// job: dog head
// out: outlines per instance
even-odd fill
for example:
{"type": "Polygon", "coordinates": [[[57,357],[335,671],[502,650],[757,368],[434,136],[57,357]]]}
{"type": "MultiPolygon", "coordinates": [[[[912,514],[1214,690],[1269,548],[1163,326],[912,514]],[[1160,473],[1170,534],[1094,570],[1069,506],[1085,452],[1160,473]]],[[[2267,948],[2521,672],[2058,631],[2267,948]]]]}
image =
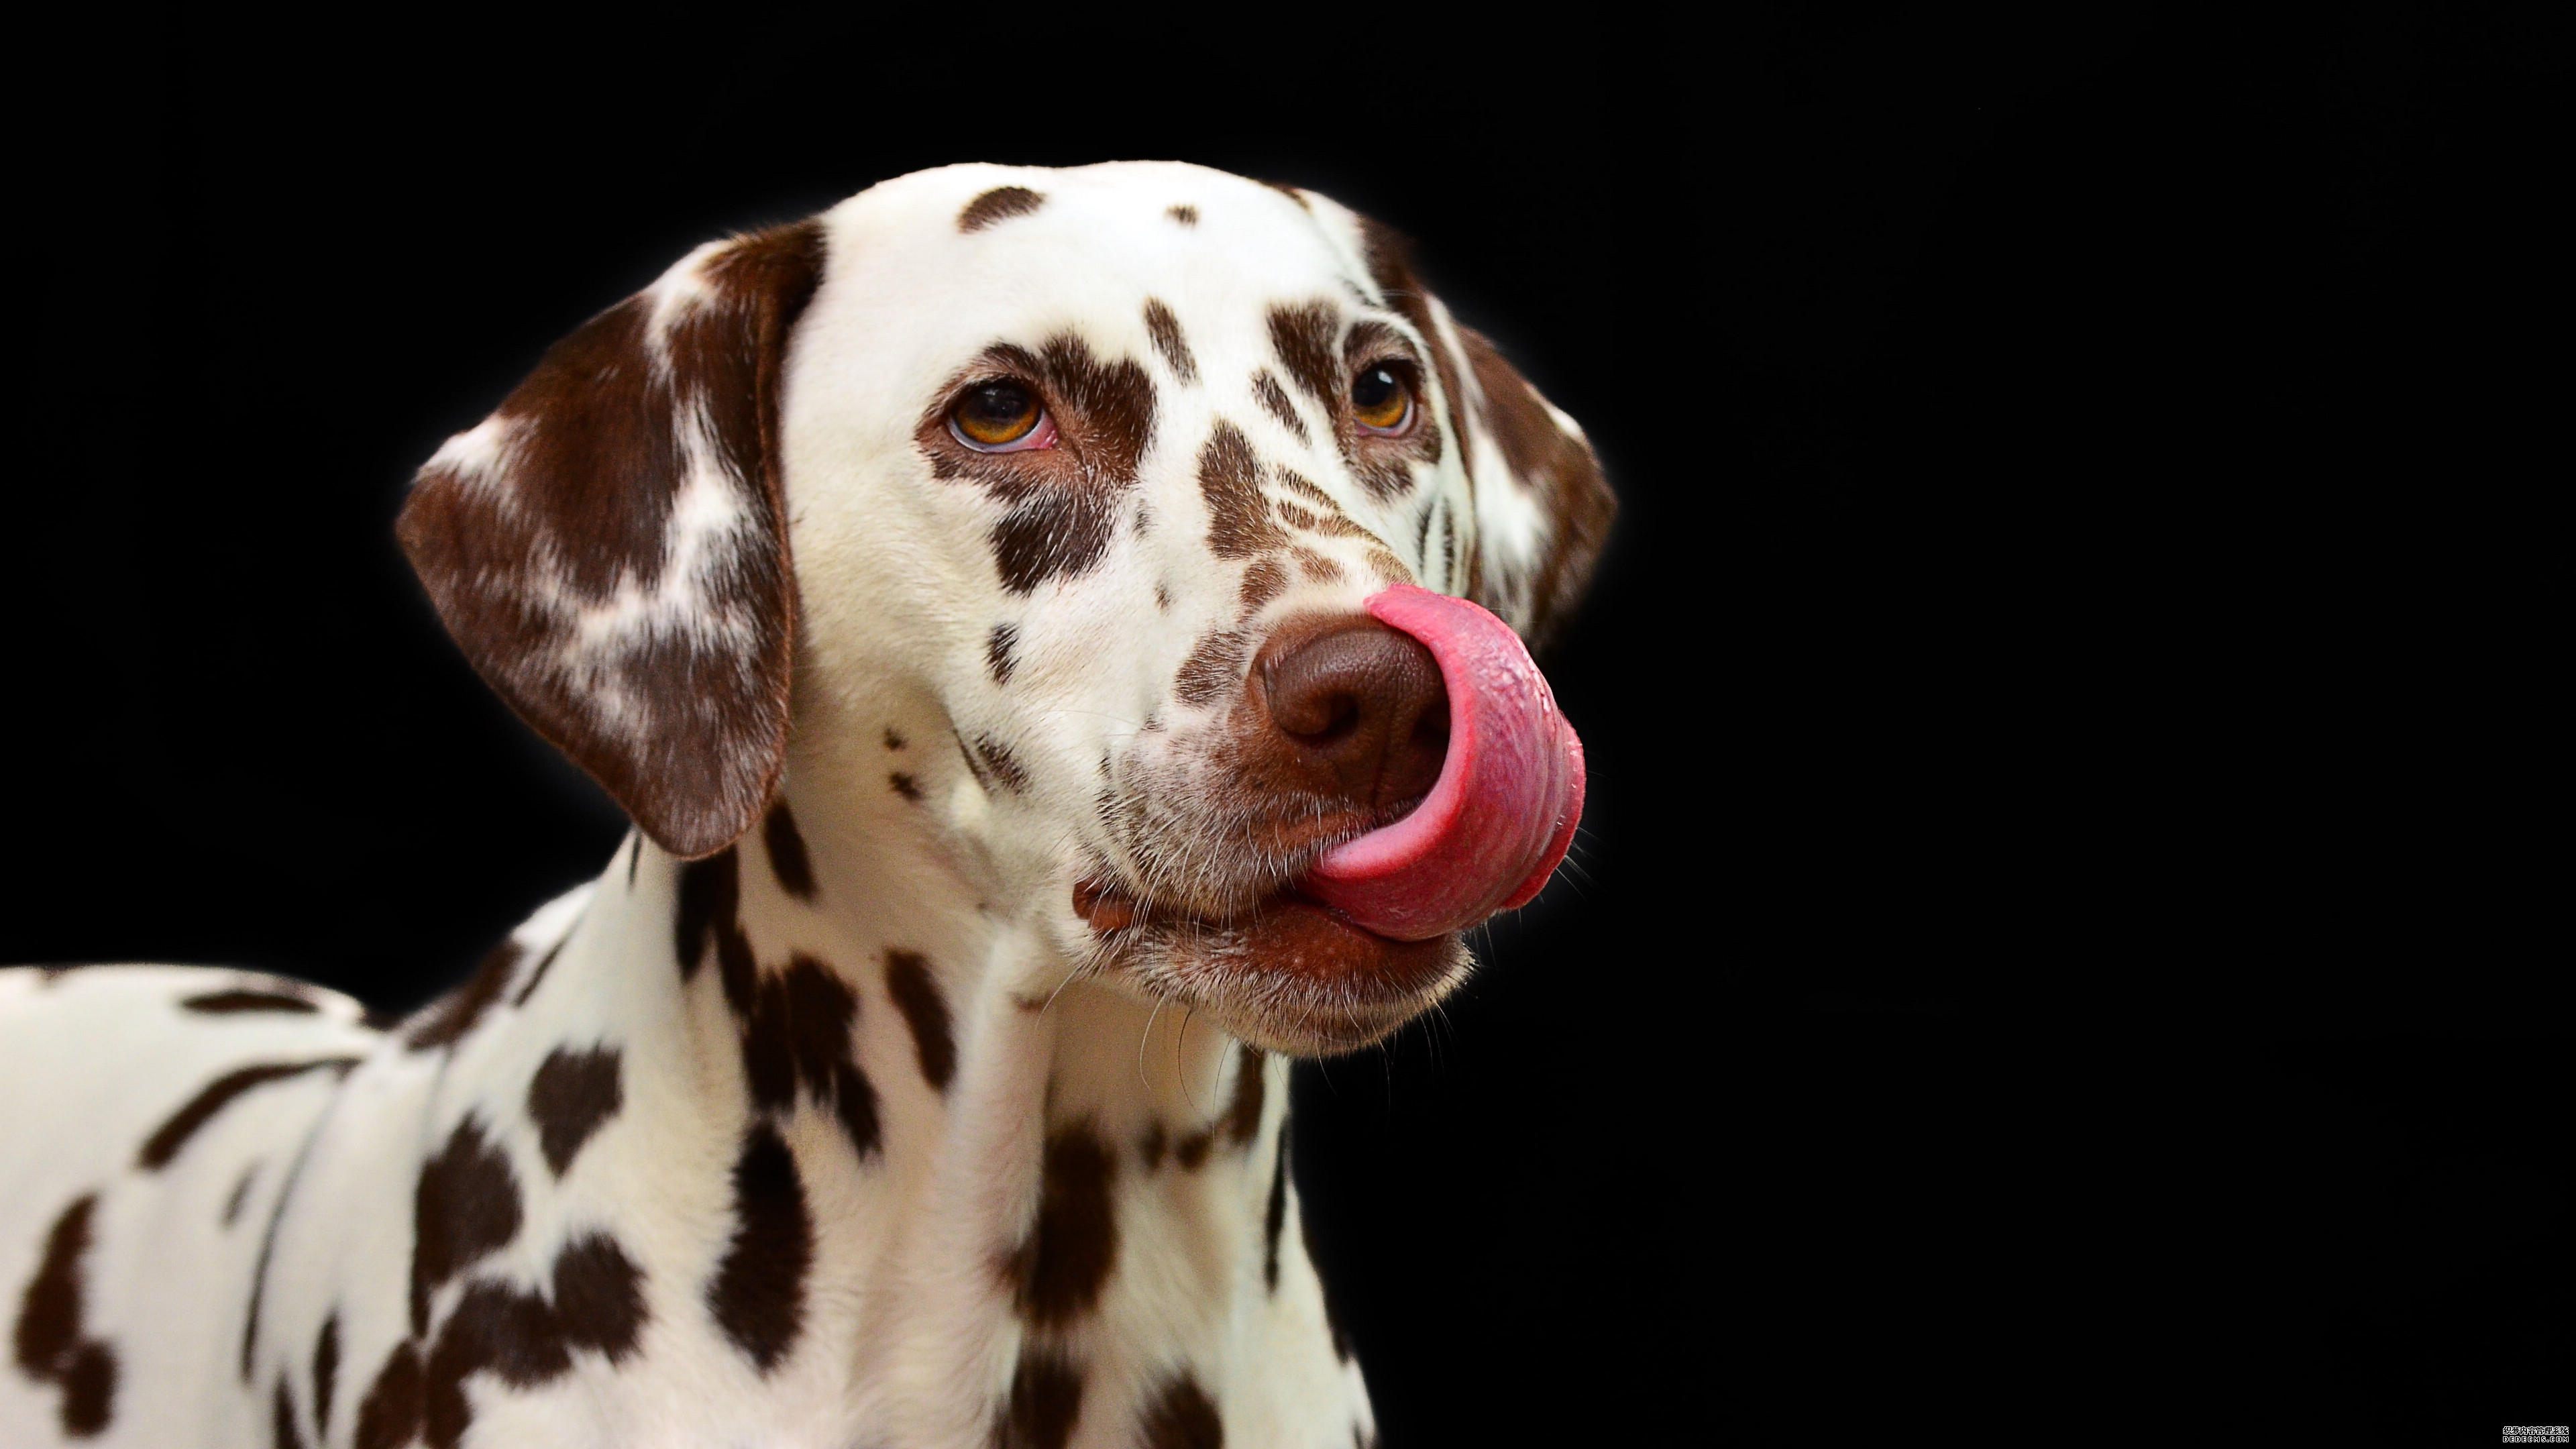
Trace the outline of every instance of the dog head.
{"type": "Polygon", "coordinates": [[[1582,433],[1415,281],[1400,238],[1319,196],[1171,163],[1059,171],[958,166],[888,181],[807,222],[704,247],[557,346],[494,414],[429,461],[403,513],[399,536],[449,628],[485,679],[676,855],[719,850],[761,818],[789,754],[829,756],[895,698],[955,736],[954,786],[907,793],[1026,900],[1064,953],[1130,990],[1187,1003],[1241,1037],[1281,1050],[1337,1050],[1369,1042],[1439,998],[1467,969],[1458,930],[1536,891],[1580,812],[1581,756],[1522,645],[1544,643],[1573,608],[1614,509],[1582,433]]]}

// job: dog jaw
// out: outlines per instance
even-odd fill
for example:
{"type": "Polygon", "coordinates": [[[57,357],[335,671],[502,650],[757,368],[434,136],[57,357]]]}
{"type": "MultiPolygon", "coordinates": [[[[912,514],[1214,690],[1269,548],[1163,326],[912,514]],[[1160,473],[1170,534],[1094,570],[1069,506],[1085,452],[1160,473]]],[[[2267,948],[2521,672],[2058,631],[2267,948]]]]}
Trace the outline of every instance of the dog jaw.
{"type": "Polygon", "coordinates": [[[1264,1049],[1306,1057],[1347,1053],[1376,1043],[1457,989],[1472,969],[1472,957],[1457,933],[1401,942],[1367,931],[1333,908],[1282,892],[1231,918],[1214,919],[1160,911],[1124,892],[1087,877],[1070,891],[1074,914],[1090,937],[1095,974],[1155,1001],[1178,1004],[1233,1036],[1264,1049]]]}

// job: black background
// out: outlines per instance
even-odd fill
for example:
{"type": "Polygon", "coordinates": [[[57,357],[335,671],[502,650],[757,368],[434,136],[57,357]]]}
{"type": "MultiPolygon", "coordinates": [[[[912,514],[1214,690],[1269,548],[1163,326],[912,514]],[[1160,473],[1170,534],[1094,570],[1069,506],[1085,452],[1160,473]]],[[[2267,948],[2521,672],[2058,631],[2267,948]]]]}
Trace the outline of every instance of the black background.
{"type": "Polygon", "coordinates": [[[1300,1079],[1297,1165],[1326,1265],[1348,1303],[1390,1446],[1932,1435],[2073,1442],[2157,1418],[2218,1438],[2286,1428],[2320,1443],[2491,1442],[2498,1423],[2569,1420],[2568,960],[2565,912],[2566,548],[2541,499],[2567,491],[2567,10],[2378,5],[2241,14],[2079,7],[2086,20],[1734,10],[1698,30],[1584,6],[1541,25],[1338,8],[1147,24],[963,10],[897,23],[742,6],[540,24],[524,12],[376,11],[365,29],[104,15],[18,57],[19,355],[33,378],[6,516],[10,782],[0,960],[155,958],[272,966],[402,1008],[440,989],[530,905],[598,868],[623,821],[485,693],[435,627],[388,534],[409,470],[498,399],[550,341],[723,230],[798,217],[878,179],[938,163],[1175,157],[1317,187],[1418,237],[1434,285],[1595,435],[1625,509],[1590,609],[1550,670],[1594,760],[1579,877],[1489,933],[1489,970],[1433,1021],[1300,1079]]]}

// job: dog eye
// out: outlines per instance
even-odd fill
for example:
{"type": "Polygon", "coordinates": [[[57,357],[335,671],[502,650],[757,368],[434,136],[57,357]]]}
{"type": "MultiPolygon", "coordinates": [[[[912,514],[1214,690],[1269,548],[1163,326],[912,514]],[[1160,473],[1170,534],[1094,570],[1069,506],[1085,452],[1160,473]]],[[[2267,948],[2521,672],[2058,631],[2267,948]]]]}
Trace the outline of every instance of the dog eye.
{"type": "Polygon", "coordinates": [[[1393,367],[1382,363],[1364,368],[1352,384],[1350,395],[1357,420],[1365,431],[1390,434],[1402,431],[1412,417],[1412,392],[1393,367]]]}
{"type": "Polygon", "coordinates": [[[962,443],[979,451],[1013,451],[1050,446],[1055,432],[1036,396],[1024,385],[1007,380],[985,383],[970,390],[951,410],[949,421],[952,432],[962,443]]]}

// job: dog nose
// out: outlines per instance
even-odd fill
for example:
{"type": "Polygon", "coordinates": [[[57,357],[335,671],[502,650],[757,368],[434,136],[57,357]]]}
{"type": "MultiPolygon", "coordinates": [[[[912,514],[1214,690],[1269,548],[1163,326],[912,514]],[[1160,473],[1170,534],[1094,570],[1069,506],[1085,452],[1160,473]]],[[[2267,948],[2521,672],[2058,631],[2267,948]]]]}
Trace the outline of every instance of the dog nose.
{"type": "Polygon", "coordinates": [[[1310,791],[1393,819],[1419,801],[1438,779],[1446,756],[1450,730],[1448,696],[1437,660],[1421,642],[1364,615],[1282,627],[1265,643],[1253,662],[1257,704],[1266,714],[1275,754],[1285,755],[1310,791]]]}

